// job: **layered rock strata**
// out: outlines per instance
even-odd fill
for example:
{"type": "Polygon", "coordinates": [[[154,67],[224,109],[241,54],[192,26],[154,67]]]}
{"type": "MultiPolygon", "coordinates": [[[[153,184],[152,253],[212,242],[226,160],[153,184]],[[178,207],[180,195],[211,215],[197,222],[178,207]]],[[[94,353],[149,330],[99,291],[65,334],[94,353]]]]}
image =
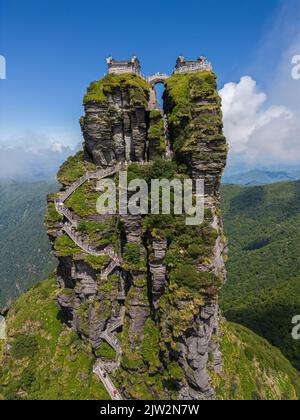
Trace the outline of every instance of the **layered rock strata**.
{"type": "Polygon", "coordinates": [[[59,287],[58,302],[61,308],[62,319],[90,345],[93,352],[116,375],[115,379],[123,396],[130,399],[154,398],[203,399],[214,399],[215,391],[211,385],[210,372],[221,372],[222,361],[218,343],[218,324],[219,318],[218,291],[225,279],[224,256],[226,248],[219,208],[219,191],[221,174],[226,162],[226,141],[222,133],[222,118],[214,74],[210,72],[173,76],[167,80],[164,101],[164,111],[169,122],[168,139],[175,154],[173,161],[166,157],[165,128],[161,112],[148,110],[149,90],[146,82],[137,75],[107,75],[104,79],[91,84],[84,99],[85,116],[80,119],[85,142],[83,152],[68,160],[59,171],[59,179],[65,189],[88,170],[107,167],[126,160],[132,163],[128,169],[129,178],[138,177],[150,182],[151,178],[167,178],[204,177],[207,197],[204,224],[194,227],[186,226],[184,216],[166,215],[141,216],[131,215],[103,217],[96,212],[97,191],[96,183],[91,180],[80,185],[66,201],[65,205],[74,215],[78,232],[83,240],[100,250],[110,245],[122,260],[122,264],[104,277],[103,273],[109,262],[109,258],[90,255],[77,246],[62,230],[65,221],[53,208],[57,195],[50,196],[47,220],[48,232],[59,261],[57,276],[59,287]],[[138,163],[150,160],[147,166],[138,163]]]}

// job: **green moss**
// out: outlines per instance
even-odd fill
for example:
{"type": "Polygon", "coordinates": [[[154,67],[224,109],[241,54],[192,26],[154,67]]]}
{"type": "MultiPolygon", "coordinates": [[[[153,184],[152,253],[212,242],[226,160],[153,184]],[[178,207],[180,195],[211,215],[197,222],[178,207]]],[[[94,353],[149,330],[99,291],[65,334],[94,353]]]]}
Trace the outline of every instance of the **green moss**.
{"type": "Polygon", "coordinates": [[[86,95],[84,97],[83,102],[84,104],[91,103],[95,103],[104,104],[108,102],[108,100],[103,91],[103,84],[104,82],[102,78],[101,80],[93,82],[88,87],[86,95]]]}
{"type": "Polygon", "coordinates": [[[89,170],[95,170],[96,166],[93,164],[88,162],[83,159],[83,152],[78,152],[75,156],[69,157],[63,164],[60,168],[58,172],[57,177],[60,183],[64,185],[70,185],[78,179],[83,175],[89,170]]]}
{"type": "Polygon", "coordinates": [[[138,244],[132,243],[127,243],[124,248],[123,256],[125,263],[127,263],[130,265],[135,265],[139,264],[140,260],[140,248],[138,244]]]}
{"type": "Polygon", "coordinates": [[[153,140],[158,139],[159,141],[162,136],[164,139],[164,129],[163,120],[161,119],[160,121],[154,124],[151,124],[148,131],[148,136],[149,140],[153,140]]]}
{"type": "Polygon", "coordinates": [[[168,113],[169,127],[173,148],[176,153],[179,160],[184,158],[185,154],[197,152],[200,149],[199,142],[213,143],[212,157],[216,149],[216,144],[224,144],[226,139],[222,135],[222,115],[220,107],[220,100],[217,90],[216,77],[214,73],[210,72],[201,72],[190,74],[174,75],[166,81],[165,102],[165,107],[168,113]]]}
{"type": "Polygon", "coordinates": [[[91,234],[101,232],[107,229],[108,225],[107,225],[103,223],[96,222],[85,220],[81,220],[78,225],[78,226],[77,230],[83,233],[91,234]]]}
{"type": "Polygon", "coordinates": [[[142,106],[146,107],[148,103],[149,89],[147,82],[137,75],[133,74],[123,74],[119,75],[115,74],[107,74],[104,78],[99,81],[91,83],[84,98],[84,104],[90,103],[95,102],[93,103],[105,104],[108,102],[107,98],[109,94],[113,93],[116,91],[127,92],[129,96],[130,106],[142,106]]]}
{"type": "Polygon", "coordinates": [[[98,256],[90,255],[90,254],[85,257],[85,262],[89,264],[93,269],[98,270],[102,270],[108,265],[109,261],[110,258],[107,256],[98,256]]]}
{"type": "Polygon", "coordinates": [[[159,352],[159,330],[153,320],[149,318],[146,322],[144,328],[144,337],[142,347],[142,356],[144,360],[149,366],[149,372],[152,373],[156,371],[160,367],[159,352]]]}
{"type": "Polygon", "coordinates": [[[105,223],[102,223],[84,220],[80,221],[78,225],[78,229],[81,233],[86,234],[89,238],[89,240],[93,242],[97,245],[104,247],[108,246],[110,244],[117,244],[118,235],[117,234],[117,218],[113,217],[107,219],[105,223]]]}
{"type": "Polygon", "coordinates": [[[69,238],[68,234],[64,234],[56,239],[54,244],[54,248],[57,253],[61,256],[68,256],[85,253],[69,238]]]}
{"type": "Polygon", "coordinates": [[[217,279],[214,273],[208,272],[198,272],[195,266],[191,264],[182,264],[171,276],[171,281],[174,282],[181,287],[181,286],[186,287],[194,291],[199,291],[206,288],[211,287],[217,287],[218,283],[217,279]]]}
{"type": "Polygon", "coordinates": [[[61,222],[63,219],[63,218],[56,210],[55,205],[53,202],[49,202],[47,208],[47,210],[45,222],[48,224],[57,222],[61,222]]]}
{"type": "Polygon", "coordinates": [[[85,183],[78,188],[73,193],[66,201],[65,204],[69,209],[75,212],[78,216],[83,217],[91,216],[97,214],[96,204],[98,199],[99,195],[96,190],[96,180],[90,180],[85,183]]]}
{"type": "Polygon", "coordinates": [[[184,378],[184,373],[178,362],[172,361],[174,362],[169,363],[168,368],[168,372],[170,376],[171,379],[175,381],[182,381],[184,378]]]}
{"type": "Polygon", "coordinates": [[[164,128],[164,122],[162,117],[160,111],[151,111],[150,116],[150,120],[148,132],[149,148],[149,158],[154,159],[157,157],[165,155],[166,147],[166,142],[164,128]]]}
{"type": "Polygon", "coordinates": [[[21,359],[27,357],[33,357],[34,353],[37,351],[38,347],[38,343],[37,338],[33,335],[23,335],[23,334],[16,337],[11,346],[11,352],[12,356],[16,359],[21,359]]]}
{"type": "Polygon", "coordinates": [[[161,118],[161,111],[159,110],[151,110],[149,115],[151,120],[157,119],[161,118]]]}
{"type": "Polygon", "coordinates": [[[116,358],[116,353],[114,349],[107,343],[105,342],[96,352],[96,356],[99,357],[110,360],[115,360],[116,358]]]}

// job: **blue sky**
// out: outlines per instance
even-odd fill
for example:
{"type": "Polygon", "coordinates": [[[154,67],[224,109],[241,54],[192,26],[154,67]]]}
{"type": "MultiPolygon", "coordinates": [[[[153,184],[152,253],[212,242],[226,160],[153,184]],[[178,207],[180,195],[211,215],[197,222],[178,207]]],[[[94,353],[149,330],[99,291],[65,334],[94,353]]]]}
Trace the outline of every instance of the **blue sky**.
{"type": "Polygon", "coordinates": [[[0,0],[0,54],[7,58],[7,81],[0,80],[0,145],[11,146],[46,147],[55,142],[73,146],[81,139],[78,120],[82,113],[82,98],[89,82],[100,78],[106,70],[105,58],[109,55],[119,58],[125,58],[135,54],[140,58],[144,74],[150,74],[157,71],[171,72],[179,53],[191,58],[204,54],[211,60],[218,75],[220,89],[228,82],[238,83],[241,77],[248,75],[256,80],[258,89],[269,90],[269,70],[295,36],[289,25],[285,25],[286,31],[278,33],[278,23],[284,12],[292,22],[295,9],[299,10],[299,0],[217,0],[213,1],[191,0],[186,2],[175,0],[143,2],[137,0],[105,2],[94,0],[81,1],[77,0],[0,0]],[[272,43],[268,39],[268,35],[277,30],[272,43]],[[286,2],[290,5],[286,13],[286,2]],[[263,63],[266,56],[268,63],[263,63]]]}

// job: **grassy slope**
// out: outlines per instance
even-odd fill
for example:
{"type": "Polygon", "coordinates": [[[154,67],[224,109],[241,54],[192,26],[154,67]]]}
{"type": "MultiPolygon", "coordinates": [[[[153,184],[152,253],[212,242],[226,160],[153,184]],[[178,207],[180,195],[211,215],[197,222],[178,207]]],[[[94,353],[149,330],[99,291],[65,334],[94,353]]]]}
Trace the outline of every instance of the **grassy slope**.
{"type": "MultiPolygon", "coordinates": [[[[75,334],[61,324],[57,307],[55,301],[57,289],[55,279],[51,278],[35,286],[15,302],[7,316],[8,342],[11,346],[9,355],[5,355],[5,343],[0,340],[0,399],[30,399],[41,400],[69,399],[73,400],[92,399],[107,399],[108,397],[102,385],[91,373],[94,359],[75,334]]],[[[300,396],[300,379],[298,374],[280,352],[265,341],[243,327],[236,325],[223,323],[222,328],[224,336],[222,343],[222,350],[224,358],[224,372],[221,377],[214,375],[213,380],[217,390],[218,399],[295,399],[300,396]]]]}
{"type": "Polygon", "coordinates": [[[221,377],[214,375],[213,381],[217,391],[217,398],[224,400],[299,400],[300,396],[300,375],[278,349],[272,347],[269,343],[246,328],[240,325],[222,322],[221,326],[224,336],[221,345],[224,365],[221,377]]]}
{"type": "Polygon", "coordinates": [[[69,399],[73,400],[82,399],[107,399],[108,397],[101,383],[99,383],[91,373],[94,361],[88,350],[84,348],[82,342],[74,332],[65,328],[59,319],[59,314],[56,302],[57,285],[53,277],[42,283],[38,284],[16,301],[9,312],[7,318],[8,342],[11,346],[10,355],[5,355],[4,343],[0,341],[0,378],[0,399],[32,399],[39,400],[49,399],[53,400],[69,399]]]}
{"type": "Polygon", "coordinates": [[[46,232],[43,226],[46,204],[46,195],[51,191],[57,189],[55,182],[40,182],[36,183],[32,183],[0,185],[0,271],[1,275],[0,282],[0,307],[4,306],[42,278],[46,278],[53,269],[55,265],[55,261],[50,254],[50,247],[46,232]]]}
{"type": "Polygon", "coordinates": [[[222,308],[227,319],[241,323],[265,338],[281,350],[284,355],[300,370],[300,342],[292,339],[291,334],[292,325],[291,320],[294,315],[300,314],[300,257],[299,253],[300,241],[300,215],[299,211],[300,199],[300,182],[296,181],[261,187],[250,187],[224,186],[222,191],[223,213],[225,221],[225,229],[229,242],[228,281],[222,292],[222,308]]]}

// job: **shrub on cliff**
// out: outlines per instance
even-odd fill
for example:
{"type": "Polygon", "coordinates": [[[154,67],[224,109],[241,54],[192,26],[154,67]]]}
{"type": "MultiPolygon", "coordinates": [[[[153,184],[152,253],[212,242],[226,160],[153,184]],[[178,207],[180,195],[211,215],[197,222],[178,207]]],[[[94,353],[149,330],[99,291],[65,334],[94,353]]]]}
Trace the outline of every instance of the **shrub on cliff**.
{"type": "Polygon", "coordinates": [[[13,342],[11,348],[11,352],[14,358],[19,359],[21,359],[27,357],[32,357],[37,349],[38,349],[38,343],[37,338],[33,335],[20,335],[16,337],[16,338],[13,342]]]}

